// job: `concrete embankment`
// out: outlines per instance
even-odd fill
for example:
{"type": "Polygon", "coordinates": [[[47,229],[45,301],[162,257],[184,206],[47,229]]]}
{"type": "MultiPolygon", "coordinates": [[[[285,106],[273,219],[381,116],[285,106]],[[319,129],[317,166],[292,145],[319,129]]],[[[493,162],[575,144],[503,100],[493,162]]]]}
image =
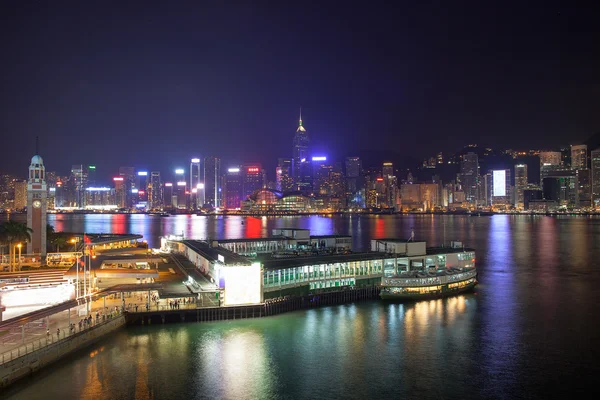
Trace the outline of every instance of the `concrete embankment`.
{"type": "Polygon", "coordinates": [[[125,316],[128,324],[159,324],[181,322],[204,322],[253,318],[260,318],[298,310],[341,304],[365,300],[379,299],[380,288],[376,285],[348,290],[340,290],[302,296],[288,296],[281,298],[267,300],[264,304],[258,305],[218,307],[192,308],[143,312],[126,312],[125,316]]]}
{"type": "Polygon", "coordinates": [[[125,325],[125,319],[122,315],[110,319],[93,327],[74,334],[66,338],[61,340],[30,351],[23,355],[18,354],[3,362],[0,366],[0,389],[4,388],[18,380],[29,375],[50,364],[76,351],[84,348],[94,343],[109,333],[121,328],[125,325]]]}

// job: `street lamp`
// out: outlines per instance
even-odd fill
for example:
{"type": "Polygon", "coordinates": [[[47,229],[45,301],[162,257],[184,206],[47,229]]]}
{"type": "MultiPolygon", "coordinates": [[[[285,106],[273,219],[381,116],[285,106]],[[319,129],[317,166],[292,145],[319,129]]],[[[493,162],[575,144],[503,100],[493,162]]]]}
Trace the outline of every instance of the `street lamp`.
{"type": "Polygon", "coordinates": [[[77,255],[77,244],[79,240],[79,238],[78,237],[74,237],[70,242],[74,244],[74,250],[76,258],[76,263],[75,261],[76,267],[76,299],[79,299],[79,294],[80,290],[79,289],[79,258],[77,255]]]}
{"type": "Polygon", "coordinates": [[[19,252],[18,251],[19,256],[18,260],[19,272],[21,269],[21,251],[22,245],[23,244],[19,243],[17,245],[19,252]]]}

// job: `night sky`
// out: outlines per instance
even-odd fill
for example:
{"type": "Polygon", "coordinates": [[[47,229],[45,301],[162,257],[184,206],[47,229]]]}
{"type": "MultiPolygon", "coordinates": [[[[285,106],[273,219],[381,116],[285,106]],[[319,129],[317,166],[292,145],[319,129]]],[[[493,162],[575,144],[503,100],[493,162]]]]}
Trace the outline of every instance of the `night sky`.
{"type": "Polygon", "coordinates": [[[598,12],[570,2],[428,2],[364,2],[350,8],[351,2],[157,1],[117,2],[101,1],[4,1],[0,4],[0,130],[5,148],[0,159],[0,171],[25,174],[39,134],[46,169],[66,174],[73,163],[96,164],[101,176],[114,174],[121,164],[162,171],[189,164],[190,156],[222,156],[225,168],[233,163],[259,161],[272,172],[277,157],[290,156],[300,105],[305,125],[320,154],[336,157],[358,155],[381,162],[385,157],[400,164],[403,160],[420,159],[440,151],[454,152],[470,142],[493,147],[545,148],[581,142],[600,130],[600,49],[598,12]]]}

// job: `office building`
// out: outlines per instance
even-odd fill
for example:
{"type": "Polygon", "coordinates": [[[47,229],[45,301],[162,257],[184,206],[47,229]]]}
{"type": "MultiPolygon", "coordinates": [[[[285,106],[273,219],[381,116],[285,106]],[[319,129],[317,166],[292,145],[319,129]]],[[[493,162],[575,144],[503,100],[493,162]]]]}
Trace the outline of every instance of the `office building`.
{"type": "Polygon", "coordinates": [[[72,197],[71,202],[72,206],[80,209],[85,207],[85,189],[87,185],[87,175],[83,165],[79,164],[80,165],[73,165],[71,169],[71,180],[70,184],[72,193],[71,192],[72,197]]]}
{"type": "Polygon", "coordinates": [[[148,193],[148,209],[158,209],[163,206],[162,197],[162,189],[160,171],[152,171],[150,174],[150,178],[147,189],[148,193]]]}
{"type": "Polygon", "coordinates": [[[571,169],[575,170],[580,169],[588,169],[587,156],[587,145],[571,145],[571,169]]]}
{"type": "Polygon", "coordinates": [[[173,208],[173,183],[171,182],[167,182],[164,184],[163,191],[162,204],[164,208],[170,209],[173,208]]]}
{"type": "Polygon", "coordinates": [[[115,202],[118,208],[126,208],[126,203],[128,198],[130,198],[126,192],[126,182],[124,176],[118,176],[113,178],[115,189],[115,202]]]}
{"type": "Polygon", "coordinates": [[[346,175],[347,202],[350,207],[356,207],[360,208],[365,207],[365,201],[364,180],[362,168],[362,160],[358,157],[347,157],[345,161],[346,175]]]}
{"type": "Polygon", "coordinates": [[[117,208],[116,194],[116,190],[112,188],[104,187],[87,187],[86,190],[86,209],[110,209],[117,208]]]}
{"type": "Polygon", "coordinates": [[[14,182],[14,204],[13,208],[19,210],[25,209],[27,205],[27,187],[28,183],[25,181],[18,180],[14,182]]]}
{"type": "Polygon", "coordinates": [[[260,163],[255,163],[253,164],[246,164],[242,166],[241,172],[243,180],[243,190],[242,199],[244,200],[250,196],[256,191],[263,188],[266,184],[265,174],[260,163]]]}
{"type": "Polygon", "coordinates": [[[544,200],[557,202],[558,205],[565,207],[575,207],[578,203],[578,188],[576,172],[577,171],[564,169],[562,170],[553,171],[543,179],[542,186],[544,200]]]}
{"type": "Polygon", "coordinates": [[[300,112],[299,124],[293,139],[293,177],[295,186],[302,191],[309,191],[308,187],[311,186],[311,180],[307,178],[307,172],[310,173],[309,159],[309,151],[310,139],[306,130],[303,125],[302,117],[300,112]]]}
{"type": "Polygon", "coordinates": [[[506,169],[504,170],[495,170],[491,171],[491,183],[490,187],[491,191],[491,203],[494,207],[501,208],[508,208],[514,204],[513,193],[511,183],[511,169],[506,169]]]}
{"type": "Polygon", "coordinates": [[[515,172],[515,205],[517,208],[524,209],[524,191],[528,183],[528,170],[526,164],[518,164],[514,166],[515,172]]]}
{"type": "Polygon", "coordinates": [[[204,205],[210,208],[216,208],[221,207],[221,161],[218,157],[210,156],[204,159],[204,201],[204,205]]]}
{"type": "Polygon", "coordinates": [[[237,209],[241,207],[241,201],[248,199],[244,195],[243,174],[240,166],[235,166],[227,169],[224,180],[224,207],[227,209],[237,209]]]}
{"type": "Polygon", "coordinates": [[[278,164],[276,170],[276,189],[283,192],[288,192],[294,190],[293,167],[293,158],[278,158],[278,164]]]}
{"type": "Polygon", "coordinates": [[[397,190],[398,192],[397,182],[397,178],[394,171],[393,163],[389,162],[384,162],[383,164],[382,173],[384,181],[384,198],[381,203],[383,207],[394,208],[396,204],[397,190]]]}
{"type": "Polygon", "coordinates": [[[198,209],[202,207],[203,200],[199,195],[198,191],[201,180],[201,167],[200,158],[192,158],[190,162],[189,185],[191,205],[191,209],[198,209]]]}
{"type": "Polygon", "coordinates": [[[460,170],[459,179],[463,190],[465,194],[466,201],[471,204],[475,204],[478,200],[479,184],[479,170],[478,155],[473,152],[469,152],[463,156],[460,165],[460,170]]]}
{"type": "Polygon", "coordinates": [[[592,204],[591,200],[592,194],[591,169],[579,169],[575,170],[577,186],[577,206],[581,208],[586,207],[590,207],[592,204]]]}
{"type": "Polygon", "coordinates": [[[122,207],[127,208],[131,208],[134,206],[135,198],[137,197],[137,193],[134,194],[132,190],[136,187],[136,182],[135,169],[132,167],[119,167],[119,176],[123,178],[124,204],[122,207]]]}
{"type": "Polygon", "coordinates": [[[540,184],[542,184],[544,178],[548,176],[554,171],[560,170],[563,164],[562,161],[562,156],[561,152],[549,151],[545,151],[539,153],[540,161],[540,184]]]}
{"type": "Polygon", "coordinates": [[[595,207],[600,207],[600,148],[591,151],[591,168],[592,202],[595,207]]]}

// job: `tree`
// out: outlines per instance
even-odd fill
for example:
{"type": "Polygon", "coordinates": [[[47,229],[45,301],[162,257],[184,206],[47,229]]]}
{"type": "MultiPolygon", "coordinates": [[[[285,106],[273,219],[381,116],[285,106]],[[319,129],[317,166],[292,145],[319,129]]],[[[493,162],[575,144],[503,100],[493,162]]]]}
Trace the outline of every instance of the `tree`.
{"type": "Polygon", "coordinates": [[[53,239],[52,242],[53,244],[56,248],[56,252],[60,252],[60,247],[65,246],[67,243],[67,238],[63,236],[56,235],[53,239]]]}
{"type": "Polygon", "coordinates": [[[8,221],[0,225],[0,233],[3,242],[7,243],[9,247],[9,269],[12,273],[13,269],[14,249],[13,243],[27,242],[31,241],[31,233],[33,233],[32,229],[27,227],[27,225],[23,223],[12,221],[8,221]]]}

